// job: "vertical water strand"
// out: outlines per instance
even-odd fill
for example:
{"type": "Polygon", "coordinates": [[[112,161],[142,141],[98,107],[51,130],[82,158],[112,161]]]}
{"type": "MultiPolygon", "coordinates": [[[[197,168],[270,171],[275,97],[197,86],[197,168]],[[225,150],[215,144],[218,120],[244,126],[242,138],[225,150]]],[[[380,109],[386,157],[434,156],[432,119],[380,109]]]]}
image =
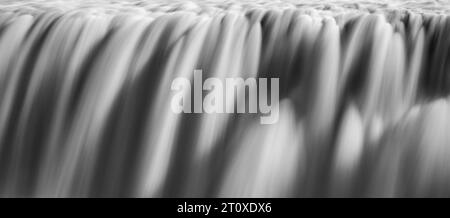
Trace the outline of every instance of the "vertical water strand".
{"type": "Polygon", "coordinates": [[[208,170],[211,166],[210,158],[214,158],[212,156],[198,155],[197,151],[199,150],[198,139],[197,135],[201,135],[201,127],[203,119],[201,114],[198,113],[203,110],[202,105],[202,99],[198,99],[196,96],[205,96],[201,93],[202,83],[197,76],[201,73],[204,77],[203,72],[210,73],[213,68],[217,49],[220,45],[219,41],[224,18],[224,14],[218,14],[215,16],[211,16],[207,28],[207,32],[201,47],[201,51],[199,54],[196,69],[190,76],[191,82],[191,88],[196,87],[191,93],[195,95],[191,98],[191,107],[193,116],[187,116],[185,122],[184,128],[187,136],[188,133],[191,137],[184,138],[184,149],[180,150],[182,155],[187,154],[186,162],[182,163],[185,169],[178,169],[184,173],[178,173],[186,179],[186,183],[180,190],[181,196],[191,197],[202,196],[206,195],[208,188],[208,177],[211,176],[208,170]],[[196,119],[189,119],[191,118],[198,118],[196,119]]]}
{"type": "Polygon", "coordinates": [[[80,99],[76,107],[74,118],[74,122],[70,127],[70,134],[67,136],[68,140],[68,149],[63,152],[64,158],[62,165],[63,172],[60,174],[58,188],[60,187],[62,195],[75,196],[86,196],[90,182],[92,170],[95,165],[95,158],[97,153],[99,141],[104,129],[105,121],[114,104],[116,97],[123,87],[123,83],[127,81],[127,71],[135,49],[136,44],[146,25],[148,24],[146,20],[137,19],[134,17],[116,17],[122,24],[107,43],[112,46],[107,46],[98,58],[96,63],[93,67],[93,72],[87,79],[84,89],[80,95],[80,99]]]}
{"type": "MultiPolygon", "coordinates": [[[[90,63],[97,58],[99,48],[108,31],[109,25],[110,17],[91,16],[87,19],[78,18],[83,22],[82,28],[72,48],[73,52],[67,59],[67,68],[61,76],[61,85],[57,94],[56,101],[55,110],[53,118],[50,122],[50,135],[47,139],[44,155],[42,162],[42,166],[39,173],[41,176],[38,186],[36,196],[47,196],[52,197],[59,196],[56,189],[58,178],[62,172],[60,167],[63,162],[62,156],[67,148],[68,143],[65,138],[68,134],[68,130],[73,121],[71,118],[74,110],[71,106],[76,105],[80,93],[82,85],[87,77],[86,67],[90,67],[90,63]]],[[[76,16],[70,16],[66,19],[77,19],[76,16]]]]}
{"type": "Polygon", "coordinates": [[[423,63],[425,46],[425,34],[423,26],[422,28],[423,23],[422,18],[418,16],[415,16],[409,20],[411,24],[414,28],[410,32],[410,36],[408,36],[412,45],[408,46],[411,52],[408,60],[409,65],[407,67],[406,83],[405,88],[405,98],[406,102],[410,107],[414,105],[420,92],[420,73],[423,67],[423,63]]]}
{"type": "Polygon", "coordinates": [[[310,75],[308,89],[312,91],[308,95],[308,102],[305,102],[308,106],[305,130],[308,137],[308,141],[312,157],[310,164],[311,173],[307,183],[308,188],[312,195],[320,194],[325,191],[321,187],[321,182],[325,182],[324,176],[326,175],[329,167],[327,162],[330,146],[329,146],[332,128],[336,114],[337,104],[337,90],[340,60],[339,52],[340,46],[339,28],[336,24],[334,19],[324,18],[323,25],[318,38],[314,45],[315,52],[313,57],[317,59],[313,61],[312,70],[312,75],[310,75]]]}
{"type": "Polygon", "coordinates": [[[57,20],[42,43],[42,47],[33,69],[30,73],[29,81],[24,96],[20,111],[20,115],[17,121],[17,129],[12,143],[14,147],[13,152],[14,161],[12,163],[12,170],[15,174],[9,176],[14,181],[15,187],[11,187],[14,192],[18,193],[22,191],[24,196],[30,195],[36,184],[37,176],[34,172],[40,169],[40,162],[45,150],[45,140],[49,133],[46,130],[50,129],[47,124],[51,119],[54,112],[56,102],[53,100],[61,77],[60,72],[66,72],[65,67],[72,51],[72,47],[81,28],[82,23],[80,19],[62,18],[57,20]],[[31,190],[24,188],[28,186],[31,190]],[[21,171],[16,169],[24,169],[21,171]],[[23,171],[26,169],[30,171],[23,171]]]}
{"type": "Polygon", "coordinates": [[[393,33],[392,26],[387,22],[383,16],[377,16],[368,18],[372,20],[374,27],[374,35],[373,40],[370,51],[370,62],[368,63],[367,76],[364,82],[365,84],[362,96],[361,95],[363,121],[365,123],[373,117],[382,116],[376,111],[379,106],[377,106],[379,96],[379,92],[381,88],[383,73],[384,64],[388,50],[389,42],[391,39],[393,33]]]}
{"type": "MultiPolygon", "coordinates": [[[[8,23],[2,23],[2,31],[0,45],[0,52],[5,57],[0,60],[0,85],[1,93],[0,91],[1,100],[2,104],[0,104],[2,114],[0,120],[1,118],[0,131],[0,139],[3,139],[4,135],[6,131],[5,127],[6,121],[5,108],[8,104],[2,100],[6,97],[6,89],[8,82],[13,75],[10,73],[15,66],[18,57],[19,49],[21,48],[27,32],[28,32],[34,21],[33,17],[29,15],[23,15],[13,20],[8,23]]],[[[2,148],[3,143],[0,143],[0,152],[2,148]]]]}
{"type": "MultiPolygon", "coordinates": [[[[207,193],[213,184],[211,181],[219,181],[216,175],[221,175],[221,172],[213,172],[218,170],[216,163],[223,158],[223,146],[226,141],[225,137],[230,129],[237,125],[229,115],[216,115],[208,114],[203,117],[200,124],[200,130],[195,134],[199,134],[199,139],[193,139],[199,143],[195,148],[192,159],[192,163],[189,169],[194,173],[189,176],[191,179],[187,191],[187,196],[202,196],[201,193],[207,193]],[[213,134],[202,135],[206,131],[209,131],[213,134]],[[222,135],[217,134],[222,132],[222,135]]],[[[232,39],[236,48],[229,51],[236,53],[228,56],[235,57],[235,61],[232,60],[228,62],[235,66],[236,70],[231,70],[231,72],[241,73],[245,79],[248,77],[256,77],[259,64],[261,41],[261,27],[258,19],[250,21],[248,31],[236,32],[238,38],[232,39]]],[[[223,96],[225,99],[223,105],[226,113],[226,104],[232,102],[236,101],[246,94],[239,88],[234,95],[223,96]]],[[[240,17],[236,22],[244,27],[237,26],[236,30],[241,29],[247,30],[247,22],[244,17],[240,17]]],[[[213,46],[207,44],[204,49],[211,49],[213,46]]],[[[235,75],[224,75],[219,78],[232,77],[235,75]]],[[[221,88],[226,89],[226,87],[221,88]]]]}
{"type": "Polygon", "coordinates": [[[16,140],[14,137],[17,131],[17,121],[20,115],[18,112],[21,110],[26,88],[29,82],[30,76],[38,55],[42,46],[40,42],[44,41],[58,14],[49,14],[47,15],[42,15],[37,17],[32,27],[28,32],[27,37],[18,52],[14,65],[11,69],[7,78],[5,77],[6,83],[0,105],[0,117],[2,134],[1,137],[2,149],[1,158],[2,162],[0,165],[1,171],[0,178],[2,182],[2,195],[8,196],[14,193],[13,187],[15,181],[9,180],[5,180],[16,173],[12,163],[15,159],[14,154],[14,140],[16,140]]]}
{"type": "MultiPolygon", "coordinates": [[[[169,171],[166,178],[166,183],[164,187],[164,196],[183,195],[186,190],[192,190],[196,189],[188,186],[190,177],[195,176],[201,169],[196,167],[192,168],[195,157],[188,151],[196,151],[193,142],[199,129],[197,123],[191,122],[192,120],[190,114],[185,115],[177,115],[177,138],[174,144],[174,148],[171,157],[171,163],[169,171]],[[182,180],[187,181],[181,186],[177,181],[182,180]],[[190,175],[186,170],[192,172],[190,175]]],[[[205,48],[204,42],[213,24],[212,20],[209,16],[205,17],[198,16],[199,22],[190,29],[186,36],[183,51],[180,56],[181,58],[176,66],[176,72],[179,72],[178,76],[181,76],[191,81],[191,88],[183,91],[185,96],[192,94],[191,89],[194,89],[194,94],[196,91],[196,87],[192,87],[193,83],[195,83],[196,77],[195,73],[198,68],[202,53],[205,48]]],[[[192,102],[195,97],[191,99],[191,109],[195,110],[196,105],[192,105],[192,102]]],[[[203,189],[206,188],[199,183],[196,183],[203,189]]],[[[195,113],[195,111],[190,112],[195,113]]]]}
{"type": "MultiPolygon", "coordinates": [[[[176,125],[178,121],[177,117],[167,113],[165,108],[171,105],[162,99],[168,97],[166,93],[162,92],[160,87],[165,86],[170,87],[170,80],[175,72],[170,72],[167,68],[174,70],[173,65],[181,55],[180,54],[184,39],[185,38],[177,39],[172,36],[173,41],[167,41],[166,47],[161,48],[163,53],[157,54],[167,58],[167,62],[159,63],[164,65],[160,69],[163,73],[168,72],[162,76],[155,95],[156,99],[155,105],[148,111],[149,115],[144,128],[148,135],[144,137],[142,142],[146,147],[142,156],[142,162],[140,168],[141,173],[137,191],[141,197],[147,196],[152,197],[162,195],[163,190],[169,168],[177,130],[176,125]]],[[[168,34],[173,34],[174,30],[177,26],[173,26],[168,34]]],[[[191,20],[185,20],[184,24],[190,24],[191,20]]],[[[161,72],[153,71],[158,74],[161,72]]],[[[163,25],[159,23],[157,25],[163,25]]]]}
{"type": "Polygon", "coordinates": [[[313,137],[319,138],[323,136],[328,137],[330,125],[331,127],[335,114],[337,98],[336,100],[339,63],[340,65],[339,54],[340,46],[339,29],[334,20],[329,18],[323,20],[324,24],[315,48],[320,51],[316,65],[316,72],[317,74],[314,79],[315,85],[313,93],[313,104],[310,111],[311,112],[310,117],[312,125],[310,126],[313,137]]]}
{"type": "Polygon", "coordinates": [[[405,72],[405,65],[406,61],[405,54],[403,37],[400,33],[396,32],[393,36],[390,43],[388,53],[386,57],[385,66],[383,73],[383,83],[380,90],[380,95],[384,96],[379,99],[383,117],[385,117],[392,122],[397,122],[404,113],[406,108],[404,96],[405,72]]]}
{"type": "Polygon", "coordinates": [[[357,92],[362,87],[360,78],[364,78],[364,74],[367,70],[368,55],[366,55],[370,49],[370,40],[373,40],[373,19],[364,14],[352,19],[347,17],[347,22],[343,26],[343,44],[341,52],[342,57],[341,66],[341,70],[339,82],[339,95],[340,99],[355,97],[353,92],[357,92]]]}
{"type": "MultiPolygon", "coordinates": [[[[10,74],[11,69],[15,68],[15,63],[21,44],[26,36],[26,32],[28,31],[31,26],[33,22],[33,18],[29,15],[25,15],[18,18],[14,21],[9,24],[4,24],[2,33],[0,41],[0,53],[5,56],[0,62],[0,96],[2,100],[7,96],[6,93],[7,82],[10,78],[15,76],[10,74]]],[[[6,122],[6,117],[8,112],[5,110],[4,101],[0,105],[2,113],[0,120],[3,122],[0,125],[0,140],[3,140],[0,143],[0,153],[5,154],[10,148],[4,146],[5,143],[3,141],[7,127],[6,122]]],[[[0,191],[4,182],[0,181],[0,191]]],[[[3,171],[7,169],[0,167],[3,171]]]]}
{"type": "Polygon", "coordinates": [[[129,80],[124,89],[117,105],[115,115],[111,116],[109,124],[110,128],[103,141],[105,145],[99,153],[98,163],[96,169],[95,177],[91,186],[92,192],[99,196],[137,196],[139,189],[137,180],[141,172],[139,168],[142,157],[141,153],[145,148],[141,142],[145,136],[144,133],[145,120],[152,105],[151,99],[154,97],[159,79],[157,72],[159,53],[166,45],[164,31],[168,28],[160,22],[167,23],[162,19],[156,20],[150,16],[149,20],[150,24],[146,26],[145,31],[141,36],[138,43],[135,56],[130,64],[129,76],[129,80]],[[112,158],[117,156],[121,158],[112,158]]]}
{"type": "Polygon", "coordinates": [[[431,98],[446,97],[449,93],[449,82],[450,80],[447,73],[449,68],[448,59],[449,54],[450,42],[448,39],[448,35],[450,32],[450,18],[445,15],[441,15],[437,16],[429,17],[429,24],[426,39],[428,44],[426,51],[430,54],[426,56],[425,63],[426,67],[423,73],[421,81],[425,94],[431,98]]]}
{"type": "MultiPolygon", "coordinates": [[[[156,95],[157,100],[155,106],[151,112],[151,119],[148,123],[147,131],[150,131],[149,137],[143,143],[150,145],[145,154],[143,162],[143,176],[141,184],[139,186],[143,196],[158,196],[162,194],[164,182],[166,181],[170,164],[176,143],[175,139],[178,133],[178,125],[181,116],[173,113],[167,110],[170,106],[169,98],[167,93],[162,91],[156,95]],[[154,131],[158,129],[161,131],[154,131]]],[[[191,73],[196,65],[201,46],[201,42],[204,38],[206,34],[208,20],[199,18],[191,14],[183,14],[178,19],[183,20],[184,24],[177,27],[183,29],[194,26],[187,35],[182,31],[182,38],[174,41],[173,50],[167,63],[164,75],[159,87],[170,87],[171,82],[174,78],[179,77],[189,78],[191,73]],[[186,51],[192,52],[187,56],[186,51]],[[199,24],[193,24],[198,20],[199,24]],[[181,50],[183,48],[188,48],[189,50],[185,49],[181,50]]]]}
{"type": "Polygon", "coordinates": [[[193,108],[195,113],[204,113],[199,116],[198,130],[192,147],[193,151],[190,168],[193,173],[188,187],[199,191],[194,195],[191,191],[187,191],[185,195],[192,196],[207,192],[210,186],[209,182],[216,173],[212,173],[213,163],[216,158],[215,150],[223,143],[227,128],[233,115],[225,114],[236,101],[236,94],[232,94],[222,91],[227,89],[223,83],[221,88],[216,86],[212,87],[203,86],[204,77],[215,77],[214,80],[234,77],[241,72],[241,68],[245,38],[248,33],[248,22],[245,17],[236,13],[230,12],[230,14],[217,18],[213,24],[220,25],[217,27],[211,27],[211,31],[217,31],[209,36],[217,43],[217,47],[207,44],[204,48],[211,51],[211,57],[205,57],[210,61],[209,71],[205,72],[197,72],[197,78],[195,74],[193,84],[201,92],[196,95],[194,90],[193,108]],[[211,112],[202,107],[203,102],[203,98],[197,99],[196,96],[203,97],[200,89],[209,89],[208,92],[222,93],[222,103],[220,97],[215,99],[214,104],[219,111],[211,112]],[[203,79],[199,78],[200,73],[202,73],[203,79]],[[221,23],[214,23],[220,21],[221,23]]]}
{"type": "MultiPolygon", "coordinates": [[[[215,52],[215,56],[213,68],[209,74],[204,75],[204,77],[214,77],[223,79],[228,78],[234,78],[241,73],[241,69],[245,38],[248,32],[248,22],[243,16],[232,13],[223,18],[224,23],[221,29],[221,33],[225,35],[218,39],[221,43],[215,52]]],[[[199,133],[200,133],[197,147],[195,148],[198,155],[196,158],[205,158],[201,156],[208,156],[217,142],[223,139],[221,135],[229,121],[230,115],[217,113],[219,114],[205,114],[202,119],[199,133]]],[[[223,86],[223,89],[227,91],[223,97],[224,101],[220,104],[224,105],[220,109],[224,113],[235,110],[236,97],[235,90],[230,90],[223,86]]],[[[197,85],[203,86],[201,83],[197,85]]]]}

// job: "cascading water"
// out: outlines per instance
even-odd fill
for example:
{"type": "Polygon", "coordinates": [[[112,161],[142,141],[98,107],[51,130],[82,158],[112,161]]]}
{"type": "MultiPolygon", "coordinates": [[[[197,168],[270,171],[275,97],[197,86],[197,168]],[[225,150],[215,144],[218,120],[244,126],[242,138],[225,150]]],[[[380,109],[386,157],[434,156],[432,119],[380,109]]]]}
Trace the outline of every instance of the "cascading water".
{"type": "Polygon", "coordinates": [[[342,0],[320,2],[299,0],[271,1],[159,1],[131,0],[99,1],[55,0],[49,1],[1,1],[0,15],[0,196],[61,197],[308,197],[381,197],[450,196],[450,190],[450,73],[450,20],[448,5],[439,1],[380,1],[360,0],[358,4],[342,0]],[[171,84],[175,77],[193,78],[194,69],[202,69],[204,77],[279,78],[279,119],[275,124],[261,125],[258,114],[175,114],[170,110],[171,84]]]}

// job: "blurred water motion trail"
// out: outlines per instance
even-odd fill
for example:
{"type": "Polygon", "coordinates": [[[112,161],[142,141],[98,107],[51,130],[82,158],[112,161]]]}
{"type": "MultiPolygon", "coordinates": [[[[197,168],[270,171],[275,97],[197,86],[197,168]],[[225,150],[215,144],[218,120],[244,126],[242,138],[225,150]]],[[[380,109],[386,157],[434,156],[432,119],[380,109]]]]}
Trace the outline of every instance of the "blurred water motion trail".
{"type": "Polygon", "coordinates": [[[450,52],[450,19],[445,8],[437,1],[379,4],[366,0],[360,5],[337,0],[320,6],[310,1],[282,1],[271,5],[266,1],[240,2],[190,1],[166,3],[158,1],[96,1],[51,1],[47,3],[36,1],[4,1],[0,6],[0,196],[5,197],[399,197],[450,196],[450,52]],[[275,125],[260,125],[258,114],[175,114],[170,110],[171,84],[175,77],[192,78],[194,69],[202,69],[204,77],[280,78],[280,119],[275,125]]]}

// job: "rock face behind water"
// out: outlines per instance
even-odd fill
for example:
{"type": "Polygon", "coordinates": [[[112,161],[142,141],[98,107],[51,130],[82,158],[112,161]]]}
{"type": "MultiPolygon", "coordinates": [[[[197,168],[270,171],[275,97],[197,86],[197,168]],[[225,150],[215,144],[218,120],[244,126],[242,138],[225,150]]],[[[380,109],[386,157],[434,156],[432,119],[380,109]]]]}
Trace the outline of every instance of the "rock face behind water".
{"type": "MultiPolygon", "coordinates": [[[[370,0],[362,1],[326,0],[235,1],[53,0],[3,0],[0,6],[0,197],[338,197],[450,197],[450,59],[450,4],[445,1],[370,0]],[[204,78],[279,78],[279,119],[275,124],[261,125],[260,114],[176,114],[171,111],[172,81],[179,76],[193,81],[195,69],[202,69],[204,78]]],[[[234,102],[234,98],[227,97],[224,102],[234,102]]]]}

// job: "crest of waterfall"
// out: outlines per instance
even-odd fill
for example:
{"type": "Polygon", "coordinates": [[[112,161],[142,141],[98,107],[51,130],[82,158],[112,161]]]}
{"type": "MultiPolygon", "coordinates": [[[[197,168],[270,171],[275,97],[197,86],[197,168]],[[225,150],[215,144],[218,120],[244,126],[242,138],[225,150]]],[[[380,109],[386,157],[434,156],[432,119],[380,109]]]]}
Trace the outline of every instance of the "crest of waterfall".
{"type": "MultiPolygon", "coordinates": [[[[135,1],[131,0],[99,1],[52,0],[53,5],[39,0],[13,1],[5,0],[0,6],[0,197],[242,197],[406,197],[450,195],[450,60],[450,20],[448,6],[439,1],[383,1],[361,0],[355,5],[342,0],[330,0],[321,5],[312,1],[225,1],[135,1]],[[175,114],[170,110],[171,84],[177,76],[193,80],[195,69],[201,69],[204,77],[280,78],[279,120],[276,124],[260,125],[259,114],[206,114],[201,113],[175,114]]],[[[224,105],[235,101],[237,97],[225,92],[224,105]]]]}

